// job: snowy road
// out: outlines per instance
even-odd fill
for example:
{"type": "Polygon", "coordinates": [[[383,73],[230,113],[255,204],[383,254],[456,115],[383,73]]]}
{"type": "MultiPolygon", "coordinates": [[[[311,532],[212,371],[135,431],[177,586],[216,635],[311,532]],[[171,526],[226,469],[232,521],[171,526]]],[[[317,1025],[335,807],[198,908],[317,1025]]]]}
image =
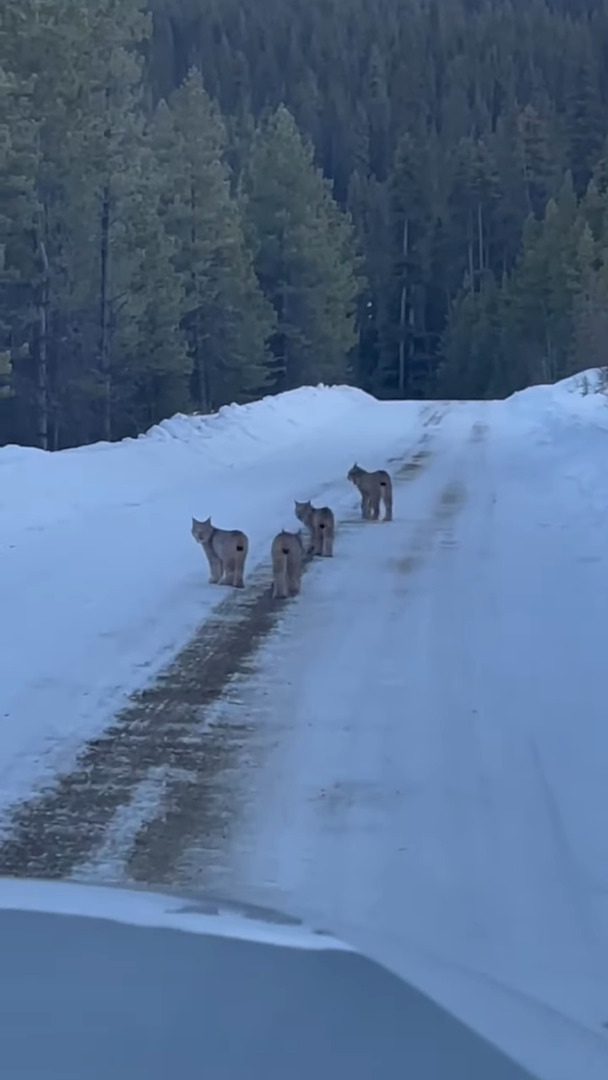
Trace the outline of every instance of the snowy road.
{"type": "MultiPolygon", "coordinates": [[[[256,742],[239,824],[214,883],[222,893],[256,896],[281,907],[324,919],[329,926],[377,927],[458,969],[483,973],[514,991],[539,1000],[600,1036],[608,1013],[605,811],[607,767],[603,681],[606,616],[605,526],[592,530],[589,499],[563,475],[560,455],[504,419],[499,406],[455,406],[423,444],[425,455],[398,488],[393,526],[349,524],[342,528],[334,565],[314,564],[299,604],[293,606],[279,634],[265,644],[256,675],[232,690],[238,702],[221,708],[222,723],[236,722],[244,711],[255,720],[256,742]]],[[[557,1031],[550,1076],[574,1076],[561,1033],[557,1031]]],[[[208,874],[208,850],[194,848],[186,862],[191,875],[208,874]]],[[[588,1048],[600,1076],[608,1063],[608,1044],[588,1048]]],[[[546,1048],[526,1063],[541,1069],[546,1048]]]]}
{"type": "Polygon", "coordinates": [[[386,424],[361,433],[372,465],[383,464],[394,444],[395,520],[389,524],[361,522],[354,494],[337,467],[351,450],[335,452],[324,482],[316,464],[314,493],[336,507],[340,521],[334,560],[316,560],[307,569],[300,598],[281,607],[268,601],[267,571],[261,565],[243,596],[226,598],[165,678],[142,694],[106,734],[88,744],[77,765],[57,785],[19,810],[0,849],[0,865],[12,872],[170,882],[265,904],[320,922],[400,971],[547,1080],[590,1080],[608,1075],[608,741],[604,684],[608,599],[606,442],[608,425],[598,407],[589,422],[541,387],[509,402],[420,406],[386,404],[386,424]]]}

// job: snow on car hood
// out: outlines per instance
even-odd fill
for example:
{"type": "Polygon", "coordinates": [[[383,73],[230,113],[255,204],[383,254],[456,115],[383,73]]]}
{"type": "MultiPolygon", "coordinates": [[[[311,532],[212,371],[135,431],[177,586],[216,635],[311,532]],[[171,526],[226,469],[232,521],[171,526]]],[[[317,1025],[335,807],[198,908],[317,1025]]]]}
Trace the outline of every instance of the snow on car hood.
{"type": "Polygon", "coordinates": [[[217,936],[298,949],[356,951],[323,930],[314,929],[271,910],[202,896],[153,892],[148,889],[84,885],[76,883],[28,879],[0,878],[0,911],[15,910],[108,920],[134,926],[172,929],[190,933],[217,936]]]}

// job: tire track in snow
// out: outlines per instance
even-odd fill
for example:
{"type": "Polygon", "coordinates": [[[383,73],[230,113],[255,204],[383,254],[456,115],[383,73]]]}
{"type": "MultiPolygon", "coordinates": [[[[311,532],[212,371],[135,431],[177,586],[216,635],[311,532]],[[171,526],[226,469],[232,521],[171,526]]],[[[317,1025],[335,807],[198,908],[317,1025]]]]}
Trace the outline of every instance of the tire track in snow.
{"type": "MultiPolygon", "coordinates": [[[[0,843],[0,874],[62,879],[94,865],[113,847],[107,836],[114,823],[132,845],[127,868],[130,878],[151,884],[169,881],[183,849],[195,835],[208,834],[211,844],[223,845],[237,801],[239,762],[245,753],[253,723],[237,725],[208,722],[215,704],[230,695],[231,681],[251,671],[261,642],[279,626],[285,606],[272,600],[268,567],[262,566],[250,573],[245,593],[230,594],[205,621],[196,636],[152,685],[137,693],[101,736],[86,743],[73,770],[57,777],[54,784],[14,808],[3,828],[4,839],[0,843]],[[154,775],[163,779],[149,784],[154,775]],[[149,811],[141,804],[148,799],[149,811]]],[[[431,437],[427,431],[399,461],[404,462],[396,474],[397,484],[417,477],[429,456],[431,437]]],[[[446,412],[436,408],[423,423],[438,425],[446,412]]],[[[120,860],[113,856],[109,865],[118,866],[120,860]]]]}

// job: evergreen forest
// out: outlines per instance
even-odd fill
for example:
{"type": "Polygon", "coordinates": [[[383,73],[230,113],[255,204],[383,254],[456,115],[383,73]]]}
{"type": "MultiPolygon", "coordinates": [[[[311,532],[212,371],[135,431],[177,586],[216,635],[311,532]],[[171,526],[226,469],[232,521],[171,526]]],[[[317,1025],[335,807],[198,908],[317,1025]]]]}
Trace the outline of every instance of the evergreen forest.
{"type": "Polygon", "coordinates": [[[608,0],[201,0],[3,0],[0,9],[0,444],[18,443],[50,450],[136,435],[176,411],[203,412],[311,383],[352,383],[382,398],[495,398],[608,361],[608,0]]]}

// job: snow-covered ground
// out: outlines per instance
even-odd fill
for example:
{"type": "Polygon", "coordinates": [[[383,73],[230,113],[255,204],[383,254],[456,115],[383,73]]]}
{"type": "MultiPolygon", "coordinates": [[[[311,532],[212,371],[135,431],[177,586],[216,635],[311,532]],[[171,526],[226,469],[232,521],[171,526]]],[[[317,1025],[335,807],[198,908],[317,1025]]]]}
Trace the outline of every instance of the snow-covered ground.
{"type": "Polygon", "coordinates": [[[608,963],[608,739],[604,668],[608,622],[608,478],[606,474],[608,411],[604,398],[572,398],[565,388],[535,390],[508,403],[452,405],[433,434],[428,459],[416,479],[397,488],[394,525],[352,525],[338,538],[336,565],[317,564],[282,628],[264,647],[257,676],[232,689],[239,704],[220,706],[222,721],[248,711],[266,740],[266,767],[250,770],[250,792],[228,862],[218,872],[218,884],[229,893],[251,896],[318,920],[355,945],[379,949],[383,959],[470,1021],[529,1066],[551,1080],[608,1075],[608,963]]]}
{"type": "Polygon", "coordinates": [[[228,406],[212,417],[174,417],[137,439],[95,445],[54,454],[15,446],[0,448],[0,615],[3,631],[0,652],[0,808],[25,795],[34,782],[70,765],[82,740],[101,731],[131,692],[145,684],[168,662],[228,590],[209,587],[206,559],[190,533],[192,516],[211,519],[221,528],[243,528],[250,537],[249,569],[268,557],[272,538],[281,527],[297,528],[292,501],[307,498],[326,483],[338,480],[349,496],[344,476],[356,455],[405,447],[419,410],[414,404],[388,414],[374,399],[353,388],[305,388],[246,406],[228,406]]]}
{"type": "MultiPolygon", "coordinates": [[[[1,577],[4,634],[1,668],[0,789],[5,802],[75,751],[78,740],[99,731],[126,692],[143,683],[185,640],[218,598],[189,533],[190,514],[248,530],[252,541],[250,565],[267,558],[270,537],[282,525],[290,528],[293,497],[329,500],[342,518],[334,560],[319,560],[308,570],[299,599],[287,605],[280,629],[263,644],[256,667],[217,708],[224,722],[255,718],[257,751],[240,779],[245,812],[214,872],[217,886],[238,897],[292,911],[391,965],[548,1080],[596,1079],[608,1075],[608,735],[605,678],[608,623],[608,408],[603,394],[581,393],[581,379],[522,392],[506,402],[449,404],[379,403],[351,389],[305,390],[207,420],[174,419],[140,440],[49,456],[13,448],[0,451],[1,577]],[[417,467],[396,469],[395,520],[392,524],[360,523],[344,473],[354,459],[370,467],[417,450],[417,467]]],[[[183,867],[193,881],[202,872],[205,854],[194,845],[183,867]]]]}

